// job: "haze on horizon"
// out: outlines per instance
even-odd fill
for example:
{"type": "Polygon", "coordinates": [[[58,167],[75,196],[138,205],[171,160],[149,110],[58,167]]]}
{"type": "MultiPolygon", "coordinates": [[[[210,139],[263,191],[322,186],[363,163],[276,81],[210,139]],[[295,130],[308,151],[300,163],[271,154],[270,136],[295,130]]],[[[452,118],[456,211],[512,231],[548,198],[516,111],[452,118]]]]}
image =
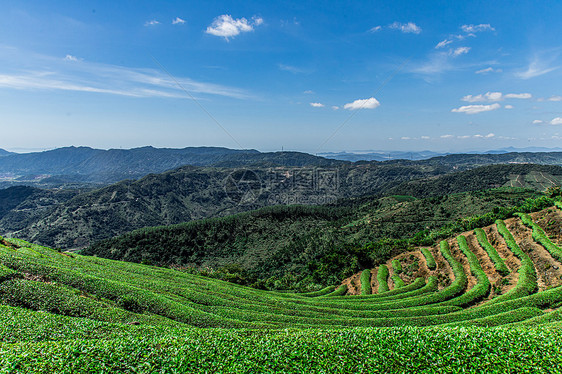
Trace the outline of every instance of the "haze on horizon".
{"type": "Polygon", "coordinates": [[[215,146],[273,151],[283,149],[313,153],[348,150],[424,150],[456,152],[517,147],[558,147],[562,138],[562,45],[560,41],[562,4],[556,1],[488,2],[375,2],[361,1],[345,4],[338,2],[308,3],[298,2],[220,1],[212,3],[170,1],[165,3],[145,1],[72,3],[57,1],[47,3],[36,1],[4,1],[0,6],[0,104],[3,134],[0,147],[9,150],[38,150],[73,145],[100,148],[215,146]]]}

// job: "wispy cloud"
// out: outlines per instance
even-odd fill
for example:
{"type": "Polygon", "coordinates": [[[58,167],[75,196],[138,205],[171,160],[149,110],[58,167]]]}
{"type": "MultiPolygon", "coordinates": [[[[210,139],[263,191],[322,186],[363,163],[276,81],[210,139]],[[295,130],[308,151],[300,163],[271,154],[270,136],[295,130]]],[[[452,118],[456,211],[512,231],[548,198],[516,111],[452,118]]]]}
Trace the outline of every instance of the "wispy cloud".
{"type": "Polygon", "coordinates": [[[542,120],[534,120],[532,123],[536,125],[542,125],[546,124],[555,125],[562,125],[562,117],[557,117],[555,118],[554,118],[550,121],[547,122],[542,120]]]}
{"type": "Polygon", "coordinates": [[[495,134],[494,133],[490,133],[486,135],[477,134],[472,137],[476,138],[494,138],[495,136],[495,134]]]}
{"type": "Polygon", "coordinates": [[[526,70],[515,73],[515,76],[521,79],[528,79],[540,76],[551,72],[559,68],[559,66],[549,66],[553,59],[551,58],[547,60],[543,60],[536,56],[530,63],[526,70]]]}
{"type": "Polygon", "coordinates": [[[369,31],[369,32],[374,33],[379,31],[382,30],[382,26],[378,25],[379,26],[372,27],[369,31]]]}
{"type": "Polygon", "coordinates": [[[562,96],[553,96],[549,98],[546,100],[554,102],[558,102],[562,101],[562,96]]]}
{"type": "Polygon", "coordinates": [[[500,92],[488,92],[484,94],[474,95],[467,95],[460,99],[466,102],[491,102],[500,101],[506,99],[531,99],[533,94],[527,93],[509,93],[504,95],[500,92]]]}
{"type": "Polygon", "coordinates": [[[475,25],[472,24],[468,25],[463,25],[461,26],[461,30],[466,33],[474,33],[486,31],[495,31],[495,29],[489,24],[483,24],[475,25]]]}
{"type": "Polygon", "coordinates": [[[495,72],[498,73],[502,72],[504,70],[497,68],[499,69],[495,69],[491,67],[487,67],[489,68],[486,68],[475,71],[476,74],[486,74],[495,72]]]}
{"type": "Polygon", "coordinates": [[[154,26],[160,24],[160,22],[156,20],[152,20],[145,22],[144,26],[154,26]]]}
{"type": "Polygon", "coordinates": [[[310,106],[317,108],[321,108],[325,106],[324,104],[317,102],[312,102],[311,101],[310,106]]]}
{"type": "Polygon", "coordinates": [[[345,109],[351,110],[366,109],[372,109],[376,108],[380,106],[380,102],[376,99],[373,97],[366,99],[360,99],[356,100],[351,103],[346,104],[342,107],[345,109]]]}
{"type": "Polygon", "coordinates": [[[504,97],[507,99],[511,98],[518,99],[531,99],[532,97],[533,96],[529,93],[521,93],[517,94],[511,93],[510,94],[506,94],[504,97]]]}
{"type": "Polygon", "coordinates": [[[451,55],[454,57],[457,57],[463,54],[465,54],[469,52],[471,48],[469,47],[459,47],[451,51],[451,55]]]}
{"type": "Polygon", "coordinates": [[[247,92],[236,88],[213,83],[195,81],[189,78],[177,76],[175,80],[157,69],[147,69],[131,68],[115,65],[93,63],[80,60],[54,58],[47,56],[33,54],[36,68],[20,69],[14,67],[9,70],[5,67],[0,68],[0,88],[23,90],[56,90],[98,93],[134,97],[184,98],[185,94],[177,83],[184,87],[188,92],[196,94],[215,95],[242,99],[252,97],[247,92]]]}
{"type": "Polygon", "coordinates": [[[420,34],[422,30],[419,26],[412,22],[404,23],[395,22],[390,25],[389,26],[390,29],[398,30],[404,33],[409,33],[420,34]]]}
{"type": "Polygon", "coordinates": [[[410,70],[411,72],[420,74],[425,75],[433,75],[456,69],[456,67],[451,64],[449,55],[445,52],[437,52],[430,54],[427,60],[417,64],[414,63],[412,68],[410,70]]]}
{"type": "Polygon", "coordinates": [[[172,24],[174,25],[181,24],[185,24],[186,22],[185,20],[179,17],[176,17],[173,21],[172,19],[172,24]]]}
{"type": "Polygon", "coordinates": [[[280,70],[289,72],[295,74],[299,74],[306,73],[308,72],[304,69],[289,65],[283,64],[278,64],[278,66],[280,70]]]}
{"type": "Polygon", "coordinates": [[[453,43],[453,40],[446,39],[438,43],[435,47],[435,49],[438,49],[443,48],[452,43],[453,43]]]}
{"type": "Polygon", "coordinates": [[[489,105],[474,105],[460,106],[462,107],[452,109],[451,112],[459,113],[472,114],[476,114],[489,111],[492,111],[500,108],[500,106],[497,102],[493,104],[489,105]]]}
{"type": "Polygon", "coordinates": [[[231,15],[224,14],[214,19],[211,25],[206,28],[206,33],[217,36],[224,37],[226,41],[244,32],[250,32],[254,30],[254,26],[258,26],[263,24],[263,18],[254,16],[250,21],[245,18],[234,19],[231,15]]]}
{"type": "Polygon", "coordinates": [[[68,54],[67,54],[64,59],[65,61],[69,61],[76,62],[80,60],[76,57],[72,55],[68,54]]]}

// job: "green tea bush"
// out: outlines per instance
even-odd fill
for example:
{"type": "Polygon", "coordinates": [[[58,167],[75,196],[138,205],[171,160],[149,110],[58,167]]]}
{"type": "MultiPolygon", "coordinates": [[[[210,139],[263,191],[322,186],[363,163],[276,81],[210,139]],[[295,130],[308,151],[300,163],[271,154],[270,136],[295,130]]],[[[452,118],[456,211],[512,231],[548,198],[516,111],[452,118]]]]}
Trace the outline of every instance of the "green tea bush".
{"type": "Polygon", "coordinates": [[[371,274],[370,269],[366,269],[364,270],[363,270],[360,277],[361,289],[361,295],[367,295],[371,294],[371,274]]]}
{"type": "Polygon", "coordinates": [[[434,258],[431,252],[428,248],[423,247],[422,246],[421,251],[424,256],[426,260],[427,265],[430,270],[435,270],[437,266],[434,258]]]}
{"type": "Polygon", "coordinates": [[[403,270],[401,264],[399,260],[395,259],[391,261],[391,264],[395,274],[400,274],[402,271],[403,270]]]}
{"type": "Polygon", "coordinates": [[[389,275],[389,271],[386,265],[380,265],[378,269],[377,275],[378,287],[378,293],[380,294],[389,291],[388,282],[387,282],[389,275]]]}
{"type": "Polygon", "coordinates": [[[487,238],[486,234],[484,230],[480,228],[475,228],[474,232],[480,246],[487,252],[494,264],[496,270],[500,275],[504,276],[509,274],[509,270],[506,265],[503,259],[499,255],[497,251],[489,242],[487,238]]]}
{"type": "Polygon", "coordinates": [[[524,224],[532,229],[532,237],[535,241],[543,246],[552,256],[552,257],[561,262],[562,262],[562,248],[559,247],[550,240],[542,228],[532,220],[532,218],[527,214],[521,213],[517,215],[521,218],[521,219],[524,224]]]}
{"type": "Polygon", "coordinates": [[[397,275],[395,274],[391,276],[391,278],[394,284],[394,288],[396,289],[404,287],[405,285],[404,281],[397,275]]]}

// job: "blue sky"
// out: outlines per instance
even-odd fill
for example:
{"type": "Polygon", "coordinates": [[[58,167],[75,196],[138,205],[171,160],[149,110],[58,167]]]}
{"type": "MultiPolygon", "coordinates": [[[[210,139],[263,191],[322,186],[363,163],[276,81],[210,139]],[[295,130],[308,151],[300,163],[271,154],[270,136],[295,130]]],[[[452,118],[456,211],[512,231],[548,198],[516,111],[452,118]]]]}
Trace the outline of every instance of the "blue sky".
{"type": "Polygon", "coordinates": [[[529,146],[557,147],[562,140],[562,3],[554,1],[430,1],[278,2],[248,1],[84,1],[80,2],[3,0],[0,6],[0,148],[18,151],[84,145],[99,148],[128,148],[140,146],[173,147],[209,145],[270,151],[282,149],[310,152],[369,150],[429,150],[455,152],[529,146]]]}

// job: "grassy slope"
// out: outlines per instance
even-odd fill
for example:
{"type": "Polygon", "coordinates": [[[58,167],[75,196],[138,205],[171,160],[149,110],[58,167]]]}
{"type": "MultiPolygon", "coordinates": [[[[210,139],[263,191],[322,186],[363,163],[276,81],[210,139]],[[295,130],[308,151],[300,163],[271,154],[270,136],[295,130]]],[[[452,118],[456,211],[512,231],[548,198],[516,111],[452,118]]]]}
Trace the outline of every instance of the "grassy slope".
{"type": "MultiPolygon", "coordinates": [[[[11,240],[0,247],[0,260],[4,266],[0,284],[0,352],[0,366],[4,372],[173,372],[252,372],[261,371],[362,372],[456,372],[461,371],[514,372],[553,368],[562,353],[562,332],[547,325],[532,328],[422,327],[428,325],[447,323],[492,325],[507,321],[514,322],[544,314],[536,306],[548,307],[562,301],[562,288],[557,288],[488,308],[422,307],[429,299],[442,300],[446,296],[446,291],[399,298],[400,294],[384,298],[384,294],[359,297],[311,297],[262,291],[167,269],[58,252],[17,240],[11,240]],[[365,326],[395,326],[390,328],[365,326]],[[201,329],[193,326],[216,328],[201,329]]],[[[560,317],[555,316],[547,322],[559,321],[560,317]]]]}

